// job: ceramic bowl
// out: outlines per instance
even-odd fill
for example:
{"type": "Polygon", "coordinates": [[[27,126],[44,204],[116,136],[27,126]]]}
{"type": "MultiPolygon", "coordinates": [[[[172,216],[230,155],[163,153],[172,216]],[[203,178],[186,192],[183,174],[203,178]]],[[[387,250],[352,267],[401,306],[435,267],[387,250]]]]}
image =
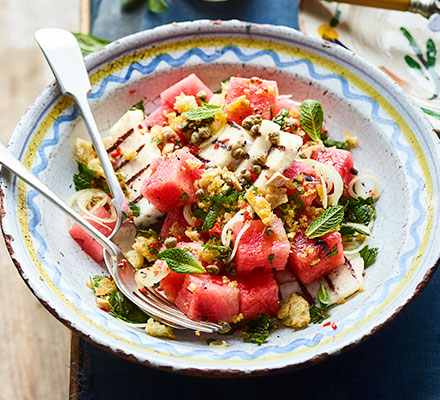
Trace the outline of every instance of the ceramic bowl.
{"type": "MultiPolygon", "coordinates": [[[[347,50],[284,27],[248,24],[237,21],[197,21],[164,26],[120,39],[86,59],[93,87],[89,98],[99,126],[104,133],[131,106],[143,98],[148,112],[155,108],[161,91],[193,71],[214,90],[218,90],[221,81],[232,75],[257,76],[278,81],[281,94],[293,94],[295,99],[315,98],[321,102],[325,111],[326,125],[332,137],[342,138],[346,130],[359,137],[359,146],[353,151],[356,169],[369,168],[376,171],[382,190],[377,207],[377,219],[370,245],[381,248],[376,263],[366,271],[364,290],[345,303],[331,309],[331,319],[338,328],[317,324],[300,331],[281,329],[273,333],[268,342],[260,346],[243,342],[239,336],[219,337],[228,343],[225,348],[212,348],[191,331],[179,331],[176,341],[155,338],[133,329],[96,307],[94,295],[86,285],[90,275],[103,273],[103,267],[93,262],[68,235],[70,222],[38,194],[9,174],[2,172],[3,211],[2,228],[9,250],[18,270],[32,291],[54,316],[88,340],[125,358],[154,367],[193,375],[238,376],[255,375],[296,368],[311,364],[359,343],[393,318],[426,284],[438,263],[440,252],[437,239],[440,235],[438,195],[439,191],[439,144],[422,112],[394,81],[347,50]]],[[[73,149],[76,137],[87,138],[86,130],[76,107],[52,84],[41,94],[22,119],[10,139],[9,148],[36,175],[65,200],[73,193],[72,176],[76,169],[73,149]]]]}

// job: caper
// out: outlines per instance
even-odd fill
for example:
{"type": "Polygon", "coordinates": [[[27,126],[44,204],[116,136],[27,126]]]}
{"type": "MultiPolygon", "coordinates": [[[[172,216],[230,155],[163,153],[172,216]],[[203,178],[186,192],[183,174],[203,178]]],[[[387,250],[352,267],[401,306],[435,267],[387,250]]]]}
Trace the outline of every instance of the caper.
{"type": "Polygon", "coordinates": [[[261,173],[262,169],[260,165],[256,164],[257,165],[253,165],[253,173],[257,174],[257,175],[261,173]]]}
{"type": "Polygon", "coordinates": [[[198,199],[203,199],[201,198],[205,197],[205,194],[203,189],[201,188],[199,189],[195,192],[195,194],[198,199]]]}
{"type": "Polygon", "coordinates": [[[243,128],[249,130],[255,125],[261,125],[262,121],[262,119],[261,115],[257,114],[255,114],[247,117],[243,120],[242,125],[243,128]]]}
{"type": "Polygon", "coordinates": [[[225,183],[232,186],[233,184],[232,178],[228,175],[224,174],[226,175],[222,175],[222,178],[225,183]]]}
{"type": "Polygon", "coordinates": [[[240,159],[244,158],[244,157],[246,153],[244,149],[239,147],[239,148],[234,149],[231,154],[234,159],[240,159]]]}
{"type": "Polygon", "coordinates": [[[269,140],[272,144],[279,145],[280,141],[280,136],[279,132],[270,132],[268,135],[269,140]]]}
{"type": "Polygon", "coordinates": [[[260,126],[258,125],[253,125],[251,129],[250,130],[250,134],[253,136],[259,136],[260,134],[260,126]]]}
{"type": "Polygon", "coordinates": [[[252,174],[249,170],[245,170],[245,171],[242,175],[244,179],[248,182],[250,182],[252,178],[252,174]]]}
{"type": "Polygon", "coordinates": [[[165,239],[164,243],[165,247],[169,249],[170,248],[174,248],[177,244],[177,239],[174,237],[169,237],[165,239]]]}
{"type": "Polygon", "coordinates": [[[191,136],[190,141],[192,144],[196,144],[198,143],[200,139],[200,134],[199,136],[198,132],[193,132],[191,136]]]}
{"type": "Polygon", "coordinates": [[[220,268],[216,265],[213,264],[211,265],[206,266],[206,270],[208,274],[213,275],[218,275],[220,272],[220,268]]]}
{"type": "Polygon", "coordinates": [[[232,276],[236,276],[237,274],[237,272],[235,268],[231,268],[230,272],[228,273],[232,276]]]}
{"type": "Polygon", "coordinates": [[[203,90],[200,91],[196,94],[198,95],[196,95],[199,101],[206,101],[206,96],[207,96],[205,91],[203,90]]]}
{"type": "Polygon", "coordinates": [[[255,163],[261,166],[264,166],[266,162],[267,158],[266,156],[267,155],[262,154],[258,155],[255,159],[255,163]]]}
{"type": "Polygon", "coordinates": [[[222,327],[221,330],[218,331],[218,333],[223,334],[225,334],[231,331],[232,328],[231,327],[229,323],[225,321],[219,321],[218,324],[222,327]]]}
{"type": "Polygon", "coordinates": [[[189,126],[191,122],[188,120],[184,120],[180,125],[179,127],[181,131],[185,131],[189,129],[189,126]]]}
{"type": "Polygon", "coordinates": [[[211,137],[212,133],[211,134],[211,129],[207,126],[203,126],[198,129],[198,133],[201,138],[206,139],[210,137],[211,137]]]}
{"type": "Polygon", "coordinates": [[[265,237],[266,236],[273,236],[275,232],[273,228],[269,226],[266,226],[264,230],[265,237]]]}

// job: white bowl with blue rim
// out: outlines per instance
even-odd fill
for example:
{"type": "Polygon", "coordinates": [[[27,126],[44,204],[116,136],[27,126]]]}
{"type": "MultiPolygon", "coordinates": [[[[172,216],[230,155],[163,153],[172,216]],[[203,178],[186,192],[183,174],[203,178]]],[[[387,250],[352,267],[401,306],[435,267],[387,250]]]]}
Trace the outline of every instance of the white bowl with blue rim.
{"type": "MultiPolygon", "coordinates": [[[[236,73],[246,77],[257,76],[278,81],[281,94],[292,94],[295,99],[313,98],[320,101],[324,109],[327,129],[333,138],[342,138],[346,130],[359,138],[359,146],[353,150],[355,168],[371,168],[377,175],[381,188],[371,246],[380,248],[376,262],[365,273],[364,290],[345,303],[331,309],[331,318],[337,328],[315,324],[303,330],[279,329],[261,346],[243,342],[239,335],[220,337],[228,343],[226,347],[210,347],[191,331],[178,331],[178,340],[166,340],[152,337],[132,328],[96,307],[94,294],[86,285],[90,276],[104,273],[103,267],[93,262],[69,236],[70,222],[40,195],[3,170],[1,184],[3,207],[2,229],[14,263],[31,290],[52,314],[73,330],[99,346],[136,362],[185,374],[235,376],[262,374],[308,365],[360,342],[388,322],[423,289],[434,272],[440,257],[440,248],[436,242],[440,235],[439,212],[439,141],[424,115],[400,87],[384,74],[345,49],[304,35],[290,28],[265,25],[253,25],[237,21],[195,21],[164,26],[123,38],[86,58],[93,86],[89,98],[99,126],[105,133],[127,109],[142,98],[149,112],[158,105],[160,92],[193,71],[213,90],[217,90],[223,80],[236,73]]],[[[37,99],[17,126],[9,141],[9,149],[43,181],[64,199],[73,194],[72,176],[76,171],[74,144],[77,137],[87,138],[86,130],[78,111],[71,101],[61,95],[56,85],[52,83],[37,99]]]]}

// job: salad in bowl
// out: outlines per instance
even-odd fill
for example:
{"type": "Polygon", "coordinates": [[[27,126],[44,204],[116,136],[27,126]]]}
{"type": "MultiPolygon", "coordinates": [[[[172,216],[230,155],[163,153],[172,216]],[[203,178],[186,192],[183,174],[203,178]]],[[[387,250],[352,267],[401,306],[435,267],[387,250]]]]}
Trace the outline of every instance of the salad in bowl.
{"type": "MultiPolygon", "coordinates": [[[[262,344],[278,325],[300,330],[312,323],[321,323],[330,317],[329,308],[362,290],[364,270],[374,262],[379,249],[367,246],[376,215],[375,203],[379,196],[379,187],[374,172],[356,170],[350,149],[357,146],[358,139],[347,131],[343,141],[333,140],[324,123],[325,114],[320,103],[312,98],[297,103],[290,95],[279,95],[277,81],[236,75],[219,84],[220,88],[215,94],[193,73],[161,92],[159,108],[145,116],[142,100],[128,110],[104,138],[108,154],[129,202],[130,210],[126,215],[137,228],[136,239],[125,257],[136,270],[136,281],[141,292],[152,287],[194,321],[204,320],[223,324],[225,333],[240,330],[247,341],[262,344]]],[[[100,164],[91,142],[78,138],[75,149],[79,168],[74,180],[77,192],[69,201],[106,236],[111,233],[117,218],[100,164]]],[[[144,315],[118,291],[110,276],[92,276],[89,285],[95,294],[100,308],[154,336],[176,338],[172,329],[144,315]]],[[[103,262],[102,247],[75,224],[68,232],[96,262],[103,262]]]]}

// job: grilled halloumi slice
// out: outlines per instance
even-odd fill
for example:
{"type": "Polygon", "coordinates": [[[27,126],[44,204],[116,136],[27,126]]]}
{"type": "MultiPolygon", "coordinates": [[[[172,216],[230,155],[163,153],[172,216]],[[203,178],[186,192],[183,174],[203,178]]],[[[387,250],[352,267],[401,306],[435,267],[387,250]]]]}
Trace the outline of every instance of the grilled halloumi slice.
{"type": "Polygon", "coordinates": [[[232,167],[239,164],[240,160],[234,158],[232,154],[235,149],[240,148],[247,152],[251,147],[253,140],[252,138],[246,130],[240,126],[234,123],[229,123],[219,132],[213,137],[207,140],[199,146],[199,156],[206,160],[216,163],[218,166],[223,167],[227,166],[232,167]]]}
{"type": "Polygon", "coordinates": [[[106,139],[107,150],[112,156],[115,162],[114,167],[116,173],[120,173],[124,178],[128,192],[126,195],[128,200],[136,204],[140,210],[140,216],[135,218],[135,223],[139,225],[143,225],[156,222],[162,215],[152,204],[142,196],[141,189],[143,181],[148,177],[149,173],[148,167],[153,159],[161,156],[161,152],[147,131],[143,128],[144,113],[140,110],[130,110],[122,116],[120,120],[110,129],[110,139],[106,139]]]}
{"type": "MultiPolygon", "coordinates": [[[[362,258],[359,254],[346,256],[346,263],[333,271],[321,280],[329,295],[330,301],[330,305],[340,302],[349,296],[355,293],[363,287],[363,280],[364,262],[362,258]]],[[[281,298],[286,299],[291,293],[296,292],[302,293],[313,300],[317,305],[318,299],[318,293],[320,285],[319,281],[313,283],[305,286],[300,285],[294,274],[287,270],[274,273],[280,288],[281,298]]]]}
{"type": "Polygon", "coordinates": [[[253,185],[259,188],[264,188],[268,180],[277,172],[283,173],[291,164],[297,156],[299,149],[303,143],[301,137],[281,130],[279,125],[273,122],[273,128],[272,132],[278,132],[280,140],[278,145],[272,145],[266,160],[265,166],[267,167],[259,176],[253,185]]]}

